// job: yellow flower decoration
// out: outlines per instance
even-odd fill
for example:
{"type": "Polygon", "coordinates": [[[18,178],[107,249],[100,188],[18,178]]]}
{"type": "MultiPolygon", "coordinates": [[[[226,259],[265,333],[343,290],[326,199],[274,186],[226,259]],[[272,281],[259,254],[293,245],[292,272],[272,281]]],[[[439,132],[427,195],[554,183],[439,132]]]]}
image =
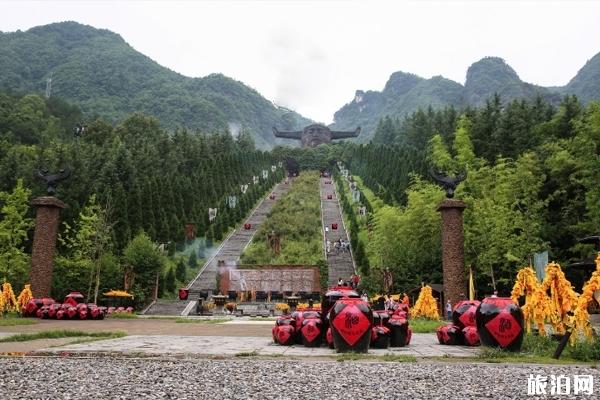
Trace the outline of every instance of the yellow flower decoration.
{"type": "Polygon", "coordinates": [[[11,284],[6,281],[2,286],[2,296],[4,299],[4,303],[2,308],[2,312],[15,312],[19,311],[19,305],[13,291],[11,284]]]}
{"type": "Polygon", "coordinates": [[[415,304],[410,313],[413,318],[422,317],[434,320],[439,320],[439,313],[436,301],[432,294],[432,289],[429,285],[422,287],[418,298],[415,304]]]}
{"type": "Polygon", "coordinates": [[[30,284],[26,284],[23,289],[19,295],[17,299],[17,302],[20,308],[21,311],[33,297],[30,284]]]}

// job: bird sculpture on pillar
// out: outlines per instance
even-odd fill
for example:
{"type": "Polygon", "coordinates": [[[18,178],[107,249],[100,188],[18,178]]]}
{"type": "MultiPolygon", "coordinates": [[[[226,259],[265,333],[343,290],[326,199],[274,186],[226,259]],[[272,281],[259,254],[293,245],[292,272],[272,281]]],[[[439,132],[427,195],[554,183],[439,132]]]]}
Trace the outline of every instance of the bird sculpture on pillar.
{"type": "Polygon", "coordinates": [[[50,196],[54,196],[56,193],[56,188],[58,183],[66,179],[70,176],[70,171],[65,169],[61,169],[58,174],[49,174],[49,171],[46,169],[39,170],[38,168],[36,177],[44,181],[47,186],[47,192],[50,196]]]}
{"type": "Polygon", "coordinates": [[[456,187],[463,181],[466,179],[466,172],[463,173],[454,177],[444,175],[440,172],[431,169],[430,173],[431,177],[446,191],[446,198],[453,198],[456,187]]]}

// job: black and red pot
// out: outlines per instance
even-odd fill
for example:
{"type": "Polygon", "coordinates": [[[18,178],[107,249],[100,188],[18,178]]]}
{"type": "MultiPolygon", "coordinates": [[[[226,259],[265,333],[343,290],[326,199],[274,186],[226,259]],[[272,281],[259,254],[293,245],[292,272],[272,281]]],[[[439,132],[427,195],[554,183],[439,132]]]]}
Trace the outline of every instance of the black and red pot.
{"type": "Polygon", "coordinates": [[[326,332],[326,340],[327,344],[330,349],[334,349],[333,337],[332,335],[331,328],[329,327],[326,332]]]}
{"type": "Polygon", "coordinates": [[[275,340],[281,345],[288,346],[294,344],[295,341],[294,336],[295,329],[293,325],[281,325],[276,327],[276,331],[275,334],[277,339],[275,340]]]}
{"type": "Polygon", "coordinates": [[[477,331],[482,344],[488,346],[497,347],[511,351],[516,351],[520,350],[523,340],[524,332],[524,320],[522,310],[511,298],[487,297],[481,303],[477,309],[476,316],[477,331]]]}
{"type": "Polygon", "coordinates": [[[467,326],[471,326],[475,327],[476,323],[475,316],[477,308],[480,304],[480,301],[476,300],[463,300],[456,304],[453,310],[452,315],[452,320],[453,324],[461,329],[465,328],[467,326]]]}
{"type": "Polygon", "coordinates": [[[464,344],[468,346],[476,346],[480,345],[480,341],[479,336],[477,332],[477,328],[474,326],[468,326],[462,329],[464,340],[464,344]]]}
{"type": "Polygon", "coordinates": [[[342,298],[336,302],[329,314],[329,319],[332,332],[333,340],[336,351],[342,353],[346,352],[367,353],[370,344],[371,334],[371,330],[373,323],[373,314],[368,303],[359,298],[342,298]]]}
{"type": "Polygon", "coordinates": [[[371,332],[371,341],[370,345],[374,348],[386,349],[386,348],[390,347],[390,329],[385,326],[381,325],[373,325],[371,332]]]}
{"type": "Polygon", "coordinates": [[[395,315],[388,320],[390,331],[390,347],[402,347],[406,345],[408,340],[408,332],[409,326],[408,321],[406,318],[395,315]]]}
{"type": "Polygon", "coordinates": [[[436,331],[437,337],[440,344],[449,345],[461,345],[465,342],[462,334],[462,330],[456,326],[452,325],[453,324],[449,324],[444,326],[438,327],[436,331]]]}
{"type": "Polygon", "coordinates": [[[320,318],[311,317],[303,319],[301,330],[300,328],[301,343],[306,347],[319,347],[322,342],[322,322],[320,318]]]}
{"type": "Polygon", "coordinates": [[[344,297],[355,298],[360,298],[360,295],[356,291],[349,287],[345,286],[334,286],[327,291],[322,297],[321,306],[321,318],[323,322],[323,331],[326,332],[329,326],[329,313],[336,301],[344,297]]]}
{"type": "Polygon", "coordinates": [[[181,288],[178,290],[178,294],[179,300],[187,300],[189,295],[189,289],[185,288],[181,288]]]}

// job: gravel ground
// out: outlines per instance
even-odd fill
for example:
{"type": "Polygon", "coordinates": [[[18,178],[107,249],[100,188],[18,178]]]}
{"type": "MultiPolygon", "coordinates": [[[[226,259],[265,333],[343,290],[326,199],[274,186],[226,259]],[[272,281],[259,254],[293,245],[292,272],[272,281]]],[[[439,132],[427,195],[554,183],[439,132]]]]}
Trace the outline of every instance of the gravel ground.
{"type": "MultiPolygon", "coordinates": [[[[271,360],[254,359],[200,360],[176,360],[113,358],[8,358],[0,359],[0,399],[236,399],[379,399],[476,399],[485,398],[502,399],[535,398],[527,395],[527,379],[531,373],[540,375],[563,374],[568,376],[590,374],[599,382],[600,374],[596,369],[583,366],[577,366],[440,363],[403,363],[271,360]]],[[[592,396],[581,396],[577,398],[597,398],[597,388],[592,396]]],[[[564,394],[560,399],[575,398],[564,394]]]]}

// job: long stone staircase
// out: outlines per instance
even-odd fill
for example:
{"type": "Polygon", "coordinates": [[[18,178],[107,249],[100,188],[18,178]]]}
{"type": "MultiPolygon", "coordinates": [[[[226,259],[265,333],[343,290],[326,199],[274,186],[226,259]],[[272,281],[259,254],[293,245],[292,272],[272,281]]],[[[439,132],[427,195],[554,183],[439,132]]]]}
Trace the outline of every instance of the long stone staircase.
{"type": "Polygon", "coordinates": [[[160,299],[142,314],[149,315],[187,315],[191,308],[190,302],[195,302],[201,292],[212,293],[216,292],[218,264],[222,263],[226,265],[237,263],[244,250],[251,241],[258,228],[274,205],[289,189],[292,184],[292,180],[288,183],[282,182],[276,185],[272,191],[264,198],[245,221],[225,238],[213,256],[201,267],[198,274],[187,286],[190,301],[168,300],[160,299]],[[244,229],[244,224],[250,224],[250,229],[244,229]],[[275,199],[270,198],[272,193],[275,199]]]}
{"type": "Polygon", "coordinates": [[[349,281],[350,277],[356,270],[351,249],[346,252],[340,251],[336,253],[334,249],[334,242],[341,238],[349,242],[348,234],[342,216],[335,184],[332,178],[322,178],[320,180],[321,209],[323,229],[324,231],[324,243],[328,239],[331,243],[330,253],[326,252],[328,267],[328,282],[329,286],[337,284],[339,277],[345,281],[349,281]],[[333,229],[333,224],[337,224],[337,229],[333,229]],[[327,198],[331,195],[331,199],[327,198]]]}

